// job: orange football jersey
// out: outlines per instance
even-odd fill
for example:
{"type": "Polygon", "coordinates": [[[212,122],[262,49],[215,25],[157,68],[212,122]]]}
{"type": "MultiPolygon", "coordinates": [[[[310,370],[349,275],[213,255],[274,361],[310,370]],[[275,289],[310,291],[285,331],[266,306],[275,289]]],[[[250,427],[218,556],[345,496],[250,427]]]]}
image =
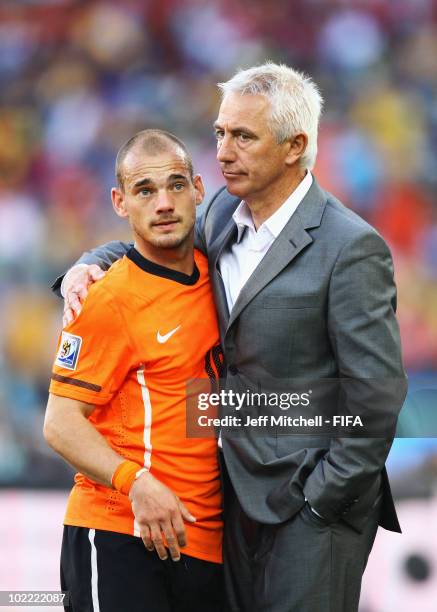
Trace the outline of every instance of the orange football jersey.
{"type": "MultiPolygon", "coordinates": [[[[209,561],[220,562],[222,533],[221,498],[216,439],[186,439],[186,384],[190,379],[204,378],[211,373],[211,362],[217,365],[218,329],[206,259],[199,251],[195,251],[195,269],[191,276],[158,265],[146,259],[132,248],[125,257],[113,265],[103,279],[92,286],[79,316],[61,334],[50,387],[50,393],[79,400],[96,406],[89,419],[117,453],[150,469],[151,473],[176,493],[197,520],[194,524],[186,523],[187,543],[183,553],[209,561]]],[[[65,524],[139,535],[128,496],[94,482],[78,473],[67,506],[65,524]]]]}

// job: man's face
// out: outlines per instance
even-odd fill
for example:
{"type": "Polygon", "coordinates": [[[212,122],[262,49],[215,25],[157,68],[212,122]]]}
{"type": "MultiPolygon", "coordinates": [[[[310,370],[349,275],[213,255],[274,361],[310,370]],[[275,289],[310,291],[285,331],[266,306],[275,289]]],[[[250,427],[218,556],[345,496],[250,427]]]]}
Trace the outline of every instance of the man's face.
{"type": "Polygon", "coordinates": [[[119,216],[128,217],[136,240],[140,240],[145,249],[176,249],[188,241],[193,235],[196,205],[202,201],[204,192],[201,176],[196,176],[192,179],[182,152],[176,147],[154,155],[146,154],[138,148],[131,150],[126,156],[123,163],[123,189],[112,189],[113,206],[119,216]]]}
{"type": "Polygon", "coordinates": [[[217,139],[217,158],[230,193],[243,199],[262,198],[269,190],[271,186],[284,176],[290,164],[290,145],[288,141],[279,145],[269,126],[270,101],[263,95],[242,95],[235,93],[228,93],[224,98],[220,107],[218,117],[214,125],[217,139]]]}

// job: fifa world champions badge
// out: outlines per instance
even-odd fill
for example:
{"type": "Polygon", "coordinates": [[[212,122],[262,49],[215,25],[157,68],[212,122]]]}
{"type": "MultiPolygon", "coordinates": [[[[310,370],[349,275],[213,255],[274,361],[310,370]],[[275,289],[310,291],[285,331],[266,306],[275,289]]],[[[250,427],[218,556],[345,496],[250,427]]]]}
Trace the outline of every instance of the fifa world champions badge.
{"type": "Polygon", "coordinates": [[[57,366],[71,370],[75,370],[82,342],[82,338],[71,334],[67,332],[62,332],[62,336],[55,363],[57,366]]]}

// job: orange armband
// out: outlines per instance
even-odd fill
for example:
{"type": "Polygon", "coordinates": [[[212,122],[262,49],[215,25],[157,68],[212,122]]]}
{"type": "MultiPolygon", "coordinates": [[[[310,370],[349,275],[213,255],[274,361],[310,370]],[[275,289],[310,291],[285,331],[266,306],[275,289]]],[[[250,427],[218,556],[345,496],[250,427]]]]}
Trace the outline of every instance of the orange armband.
{"type": "Polygon", "coordinates": [[[111,480],[113,488],[123,494],[128,495],[131,487],[133,483],[139,475],[138,472],[142,473],[147,469],[142,466],[130,460],[126,460],[117,467],[113,475],[111,480]]]}

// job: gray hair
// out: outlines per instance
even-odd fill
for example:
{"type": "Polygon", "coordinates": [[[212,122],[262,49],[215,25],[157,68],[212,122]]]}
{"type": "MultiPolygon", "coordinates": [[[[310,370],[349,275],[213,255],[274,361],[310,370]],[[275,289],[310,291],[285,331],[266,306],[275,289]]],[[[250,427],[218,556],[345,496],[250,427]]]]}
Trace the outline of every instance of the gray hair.
{"type": "Polygon", "coordinates": [[[254,94],[262,94],[269,100],[271,105],[270,126],[279,144],[299,133],[306,133],[308,140],[307,148],[299,161],[302,167],[312,169],[316,161],[318,125],[323,103],[323,99],[316,84],[310,77],[285,65],[268,62],[262,65],[239,71],[227,82],[217,83],[223,98],[229,93],[238,93],[242,95],[254,94]]]}

